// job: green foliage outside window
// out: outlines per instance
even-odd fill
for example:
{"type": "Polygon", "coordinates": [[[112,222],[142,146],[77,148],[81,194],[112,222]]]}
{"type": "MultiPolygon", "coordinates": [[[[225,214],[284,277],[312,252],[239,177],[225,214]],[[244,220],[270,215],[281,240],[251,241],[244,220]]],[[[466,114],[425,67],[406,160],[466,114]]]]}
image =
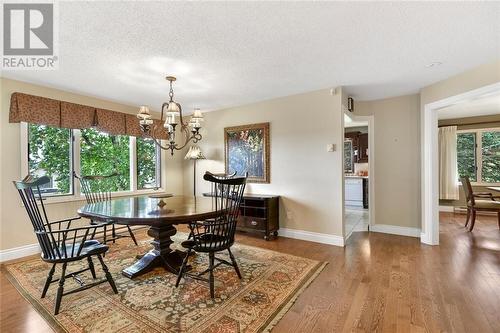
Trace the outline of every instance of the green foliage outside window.
{"type": "Polygon", "coordinates": [[[476,168],[476,137],[475,133],[458,133],[457,136],[457,151],[458,173],[460,177],[468,176],[471,182],[477,181],[476,168]]]}
{"type": "Polygon", "coordinates": [[[489,132],[482,132],[482,178],[483,182],[494,183],[500,182],[500,131],[493,131],[489,132]]]}
{"type": "Polygon", "coordinates": [[[29,173],[37,178],[45,175],[51,178],[52,182],[44,187],[43,191],[61,194],[66,194],[70,193],[72,180],[70,172],[71,164],[71,132],[69,129],[55,128],[43,125],[29,124],[28,127],[28,163],[29,173]]]}
{"type": "Polygon", "coordinates": [[[136,142],[137,154],[137,188],[142,189],[160,187],[159,180],[157,176],[156,162],[157,160],[157,150],[156,145],[152,139],[137,138],[136,142]]]}
{"type": "Polygon", "coordinates": [[[97,131],[93,129],[82,129],[80,144],[81,148],[80,153],[80,159],[81,175],[85,176],[92,175],[101,175],[103,176],[115,174],[117,176],[112,178],[107,185],[109,191],[123,191],[130,190],[130,160],[129,137],[125,136],[111,135],[97,131]]]}

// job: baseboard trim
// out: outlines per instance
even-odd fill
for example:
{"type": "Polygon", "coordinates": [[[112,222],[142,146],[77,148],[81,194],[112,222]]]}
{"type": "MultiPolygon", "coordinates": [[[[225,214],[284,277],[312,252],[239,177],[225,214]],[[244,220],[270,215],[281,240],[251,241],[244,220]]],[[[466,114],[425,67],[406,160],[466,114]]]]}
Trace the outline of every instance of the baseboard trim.
{"type": "Polygon", "coordinates": [[[36,244],[32,244],[3,250],[0,251],[0,262],[3,262],[20,258],[36,254],[41,253],[40,247],[39,247],[38,243],[34,243],[36,244]]]}
{"type": "Polygon", "coordinates": [[[391,234],[396,235],[406,236],[413,237],[417,237],[417,238],[421,237],[421,230],[418,228],[406,227],[390,225],[380,224],[376,224],[374,225],[370,225],[370,231],[375,232],[391,234]]]}
{"type": "Polygon", "coordinates": [[[442,212],[454,212],[454,206],[439,206],[439,211],[442,212]]]}
{"type": "Polygon", "coordinates": [[[313,232],[302,230],[293,229],[285,228],[279,228],[279,235],[283,237],[297,239],[314,242],[331,245],[343,247],[345,244],[344,237],[333,235],[313,232]]]}

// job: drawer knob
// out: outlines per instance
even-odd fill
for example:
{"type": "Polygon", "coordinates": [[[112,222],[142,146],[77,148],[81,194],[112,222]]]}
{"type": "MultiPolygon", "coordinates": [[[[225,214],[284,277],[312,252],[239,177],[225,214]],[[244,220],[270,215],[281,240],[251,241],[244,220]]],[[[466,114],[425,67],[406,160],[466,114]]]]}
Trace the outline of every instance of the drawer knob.
{"type": "Polygon", "coordinates": [[[254,227],[255,226],[259,223],[256,221],[251,221],[251,223],[254,227]]]}

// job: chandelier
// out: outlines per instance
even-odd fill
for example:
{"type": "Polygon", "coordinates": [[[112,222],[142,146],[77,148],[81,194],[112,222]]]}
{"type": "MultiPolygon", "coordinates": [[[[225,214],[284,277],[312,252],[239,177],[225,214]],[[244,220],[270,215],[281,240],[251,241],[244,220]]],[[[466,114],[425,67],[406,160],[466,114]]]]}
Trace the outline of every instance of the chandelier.
{"type": "Polygon", "coordinates": [[[195,109],[193,114],[190,118],[189,122],[184,122],[183,118],[181,105],[173,100],[174,94],[172,85],[176,78],[172,76],[167,76],[166,79],[169,83],[170,87],[169,96],[169,101],[162,104],[161,111],[161,121],[167,133],[167,145],[162,145],[161,140],[154,136],[159,131],[164,129],[155,124],[150,113],[148,106],[141,106],[137,115],[141,131],[154,141],[161,149],[170,150],[172,156],[175,150],[181,150],[192,140],[195,144],[203,138],[199,132],[201,128],[201,124],[204,120],[200,109],[195,109]],[[176,128],[180,125],[180,131],[184,136],[184,140],[181,145],[176,142],[176,128]]]}

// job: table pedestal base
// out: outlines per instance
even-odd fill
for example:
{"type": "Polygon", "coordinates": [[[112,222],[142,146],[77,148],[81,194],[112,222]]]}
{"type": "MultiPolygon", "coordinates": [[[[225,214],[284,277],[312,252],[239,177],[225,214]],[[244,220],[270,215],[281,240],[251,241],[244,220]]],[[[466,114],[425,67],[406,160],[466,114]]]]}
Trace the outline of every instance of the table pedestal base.
{"type": "Polygon", "coordinates": [[[159,227],[151,227],[148,231],[148,235],[155,239],[151,242],[154,248],[147,253],[135,263],[133,265],[122,270],[123,275],[129,278],[134,278],[150,271],[157,267],[162,267],[172,273],[177,274],[185,254],[181,251],[173,250],[170,247],[173,242],[170,237],[176,234],[176,230],[174,226],[170,225],[159,227]]]}

